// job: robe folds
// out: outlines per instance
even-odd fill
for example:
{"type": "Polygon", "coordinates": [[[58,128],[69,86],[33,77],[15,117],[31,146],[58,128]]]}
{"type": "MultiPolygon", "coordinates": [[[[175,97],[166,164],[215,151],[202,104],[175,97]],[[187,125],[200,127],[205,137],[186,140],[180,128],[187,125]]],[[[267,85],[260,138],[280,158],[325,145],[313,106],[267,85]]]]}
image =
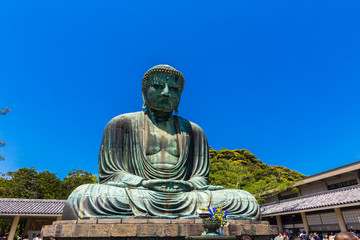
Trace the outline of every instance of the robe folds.
{"type": "Polygon", "coordinates": [[[99,156],[99,172],[100,184],[86,184],[75,189],[66,202],[63,213],[63,220],[95,218],[159,217],[172,218],[188,218],[195,217],[197,210],[201,207],[217,207],[222,206],[224,210],[228,210],[228,219],[240,218],[256,220],[260,219],[260,208],[255,198],[248,192],[234,189],[226,190],[221,187],[209,185],[208,179],[209,169],[209,148],[205,134],[199,126],[178,116],[174,116],[178,139],[180,154],[178,162],[171,168],[154,167],[146,158],[147,126],[151,121],[145,112],[137,112],[117,116],[108,123],[105,129],[99,156]],[[194,187],[193,191],[181,192],[162,192],[149,190],[141,186],[142,181],[152,179],[189,181],[194,187]]]}

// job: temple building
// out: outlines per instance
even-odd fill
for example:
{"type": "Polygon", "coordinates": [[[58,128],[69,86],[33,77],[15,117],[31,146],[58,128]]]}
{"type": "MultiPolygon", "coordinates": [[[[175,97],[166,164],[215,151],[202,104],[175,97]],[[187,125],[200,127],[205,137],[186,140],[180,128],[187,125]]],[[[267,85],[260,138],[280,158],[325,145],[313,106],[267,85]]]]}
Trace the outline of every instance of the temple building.
{"type": "MultiPolygon", "coordinates": [[[[43,225],[52,224],[52,222],[57,220],[61,220],[61,215],[65,204],[65,200],[57,200],[35,199],[28,199],[6,198],[0,198],[0,219],[7,219],[11,220],[11,225],[8,239],[13,239],[15,235],[17,229],[21,230],[20,234],[28,234],[31,240],[32,238],[32,234],[40,233],[41,229],[43,225]],[[20,228],[17,226],[20,225],[20,228]]],[[[1,229],[2,232],[5,229],[1,229]]]]}
{"type": "Polygon", "coordinates": [[[263,219],[268,221],[274,225],[278,225],[280,232],[296,233],[305,230],[307,233],[312,232],[334,232],[355,230],[360,231],[360,180],[359,176],[360,172],[360,161],[340,167],[307,177],[295,184],[298,191],[288,190],[279,193],[269,194],[270,196],[265,197],[266,202],[261,207],[263,219]]]}

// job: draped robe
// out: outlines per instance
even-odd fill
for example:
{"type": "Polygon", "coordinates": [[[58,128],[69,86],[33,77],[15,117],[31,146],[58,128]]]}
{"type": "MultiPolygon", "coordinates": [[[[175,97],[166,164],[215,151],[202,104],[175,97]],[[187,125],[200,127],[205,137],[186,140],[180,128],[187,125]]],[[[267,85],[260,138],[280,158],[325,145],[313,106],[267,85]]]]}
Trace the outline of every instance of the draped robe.
{"type": "Polygon", "coordinates": [[[146,158],[147,130],[149,124],[153,124],[145,112],[137,112],[117,116],[108,123],[105,129],[99,156],[99,170],[100,184],[86,184],[75,189],[66,202],[63,213],[63,219],[110,218],[126,218],[130,216],[140,217],[151,217],[184,218],[195,217],[197,211],[200,207],[221,206],[228,211],[228,218],[240,218],[256,220],[260,219],[260,209],[254,197],[246,191],[232,189],[228,190],[209,185],[208,181],[209,167],[209,148],[205,134],[199,126],[178,116],[174,116],[180,155],[177,163],[171,168],[154,167],[146,158]],[[176,180],[189,181],[194,187],[193,191],[181,192],[162,192],[150,190],[141,186],[141,182],[149,179],[176,180]]]}

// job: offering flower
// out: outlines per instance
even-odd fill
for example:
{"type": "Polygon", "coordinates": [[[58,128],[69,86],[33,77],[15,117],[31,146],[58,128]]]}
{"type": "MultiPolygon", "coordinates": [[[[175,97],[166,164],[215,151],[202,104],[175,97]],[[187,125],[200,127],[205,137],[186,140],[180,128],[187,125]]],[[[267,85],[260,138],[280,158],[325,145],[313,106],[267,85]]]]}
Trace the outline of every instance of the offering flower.
{"type": "Polygon", "coordinates": [[[210,215],[210,218],[213,218],[214,216],[212,210],[211,211],[210,207],[208,207],[210,215]]]}
{"type": "Polygon", "coordinates": [[[223,216],[225,219],[228,213],[228,210],[226,210],[224,216],[223,216]]]}
{"type": "Polygon", "coordinates": [[[213,208],[211,209],[209,205],[208,208],[210,214],[210,218],[219,218],[221,221],[221,225],[220,229],[221,229],[228,226],[229,224],[227,220],[226,219],[227,213],[228,215],[228,210],[224,211],[221,210],[223,210],[222,206],[220,206],[217,208],[213,208]]]}

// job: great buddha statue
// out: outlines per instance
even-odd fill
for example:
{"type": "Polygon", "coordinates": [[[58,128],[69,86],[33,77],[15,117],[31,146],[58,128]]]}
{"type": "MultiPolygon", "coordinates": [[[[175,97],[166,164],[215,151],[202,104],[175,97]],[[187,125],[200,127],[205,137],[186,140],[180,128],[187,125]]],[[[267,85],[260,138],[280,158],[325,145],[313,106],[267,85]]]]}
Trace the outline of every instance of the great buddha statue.
{"type": "Polygon", "coordinates": [[[228,211],[227,219],[245,219],[258,220],[260,216],[260,208],[255,198],[248,192],[236,189],[225,189],[220,186],[209,185],[208,177],[209,171],[209,148],[205,134],[199,126],[177,115],[179,102],[184,86],[184,77],[181,72],[168,65],[157,65],[146,72],[142,81],[143,111],[120,115],[112,119],[107,125],[104,132],[99,157],[99,184],[87,184],[77,187],[69,197],[64,208],[63,215],[63,220],[97,218],[126,218],[130,217],[141,218],[155,217],[168,218],[194,218],[199,207],[220,207],[228,211]]]}

